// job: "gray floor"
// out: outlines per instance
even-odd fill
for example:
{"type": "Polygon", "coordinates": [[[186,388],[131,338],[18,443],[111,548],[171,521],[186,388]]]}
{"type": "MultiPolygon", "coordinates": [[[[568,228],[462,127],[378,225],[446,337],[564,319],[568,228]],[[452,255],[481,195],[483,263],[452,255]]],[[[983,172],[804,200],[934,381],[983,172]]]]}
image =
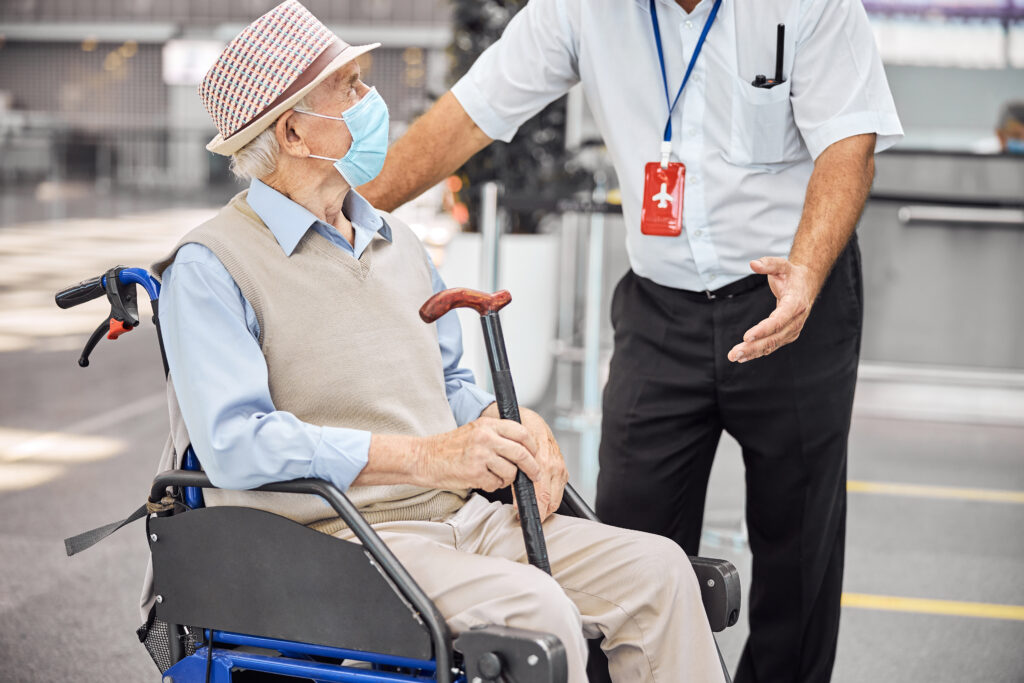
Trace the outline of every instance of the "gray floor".
{"type": "MultiPolygon", "coordinates": [[[[36,232],[0,233],[0,349],[0,441],[0,681],[130,681],[159,680],[133,633],[139,622],[136,603],[147,552],[141,526],[129,527],[79,557],[64,557],[62,538],[129,513],[144,497],[167,426],[160,400],[162,379],[151,325],[115,343],[103,341],[86,371],[76,367],[78,348],[105,311],[103,305],[46,319],[52,291],[68,279],[45,264],[103,264],[145,253],[171,239],[156,225],[123,256],[102,249],[61,254],[36,261],[26,257],[36,232]]],[[[888,496],[851,493],[845,591],[855,593],[1024,605],[1024,506],[1019,504],[888,496]]],[[[1024,682],[1024,621],[845,609],[834,680],[840,683],[859,681],[1024,682]]],[[[885,419],[857,415],[851,440],[850,479],[1024,491],[1024,428],[885,419]]],[[[737,538],[743,507],[743,478],[737,444],[725,438],[713,471],[703,554],[732,559],[747,584],[751,558],[737,538]]],[[[747,628],[742,621],[719,638],[728,662],[736,662],[747,628]]],[[[68,238],[58,228],[38,228],[38,238],[55,249],[68,238]]],[[[569,460],[575,457],[573,439],[564,439],[569,460]]]]}
{"type": "MultiPolygon", "coordinates": [[[[1022,505],[913,498],[850,493],[845,592],[1017,605],[1024,605],[1024,536],[1019,532],[1024,513],[1022,505]]],[[[999,681],[1008,683],[1024,681],[1024,661],[1018,649],[1024,641],[1024,622],[844,609],[834,679],[838,683],[870,681],[999,681]]],[[[849,479],[1018,490],[1024,489],[1024,429],[856,418],[851,439],[849,479]]],[[[729,530],[739,523],[743,502],[743,483],[738,444],[728,439],[720,447],[712,477],[707,514],[711,527],[729,530]]],[[[739,569],[745,586],[749,586],[750,552],[704,542],[702,554],[731,559],[739,569]]],[[[745,636],[745,623],[719,637],[727,662],[736,662],[745,636]]]]}

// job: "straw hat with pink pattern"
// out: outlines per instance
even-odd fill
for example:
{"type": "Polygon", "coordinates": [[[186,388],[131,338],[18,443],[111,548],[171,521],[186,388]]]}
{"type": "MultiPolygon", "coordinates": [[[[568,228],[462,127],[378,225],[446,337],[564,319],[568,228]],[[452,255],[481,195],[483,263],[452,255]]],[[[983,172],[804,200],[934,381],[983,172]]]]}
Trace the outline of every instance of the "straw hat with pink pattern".
{"type": "Polygon", "coordinates": [[[218,131],[218,135],[207,145],[207,150],[223,155],[231,155],[243,147],[334,72],[359,56],[377,47],[380,43],[358,46],[348,45],[327,28],[297,0],[286,0],[253,22],[230,42],[207,73],[199,87],[199,94],[218,131]]]}

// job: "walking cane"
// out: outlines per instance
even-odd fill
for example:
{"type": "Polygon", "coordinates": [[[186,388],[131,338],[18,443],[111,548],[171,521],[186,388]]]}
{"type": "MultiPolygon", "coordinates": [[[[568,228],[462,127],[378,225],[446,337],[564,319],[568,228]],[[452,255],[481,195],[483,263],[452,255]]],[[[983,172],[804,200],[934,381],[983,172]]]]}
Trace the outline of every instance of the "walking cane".
{"type": "MultiPolygon", "coordinates": [[[[518,404],[510,371],[498,312],[511,301],[511,294],[506,290],[491,294],[464,288],[455,288],[439,292],[425,302],[418,313],[425,323],[432,323],[454,308],[472,308],[480,315],[500,418],[521,422],[518,404]]],[[[519,469],[514,483],[517,505],[529,563],[551,574],[533,482],[519,469]]]]}

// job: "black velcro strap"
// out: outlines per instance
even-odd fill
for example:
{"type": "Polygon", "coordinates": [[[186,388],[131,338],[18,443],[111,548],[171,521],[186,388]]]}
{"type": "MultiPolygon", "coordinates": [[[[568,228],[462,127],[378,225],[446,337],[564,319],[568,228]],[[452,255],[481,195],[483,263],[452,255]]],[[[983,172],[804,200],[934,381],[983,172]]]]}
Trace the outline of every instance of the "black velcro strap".
{"type": "Polygon", "coordinates": [[[143,504],[126,518],[82,533],[64,540],[67,555],[71,556],[91,547],[115,532],[122,527],[146,516],[149,512],[147,505],[143,504]]]}

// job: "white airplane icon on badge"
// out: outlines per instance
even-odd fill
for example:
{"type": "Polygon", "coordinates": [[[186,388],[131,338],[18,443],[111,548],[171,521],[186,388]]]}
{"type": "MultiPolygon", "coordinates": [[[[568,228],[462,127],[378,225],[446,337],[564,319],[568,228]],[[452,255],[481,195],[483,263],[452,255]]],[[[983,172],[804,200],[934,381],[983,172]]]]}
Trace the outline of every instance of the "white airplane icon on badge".
{"type": "Polygon", "coordinates": [[[673,198],[667,191],[667,183],[662,182],[660,192],[652,196],[651,201],[658,201],[658,208],[664,209],[668,206],[667,202],[673,202],[673,198]]]}

